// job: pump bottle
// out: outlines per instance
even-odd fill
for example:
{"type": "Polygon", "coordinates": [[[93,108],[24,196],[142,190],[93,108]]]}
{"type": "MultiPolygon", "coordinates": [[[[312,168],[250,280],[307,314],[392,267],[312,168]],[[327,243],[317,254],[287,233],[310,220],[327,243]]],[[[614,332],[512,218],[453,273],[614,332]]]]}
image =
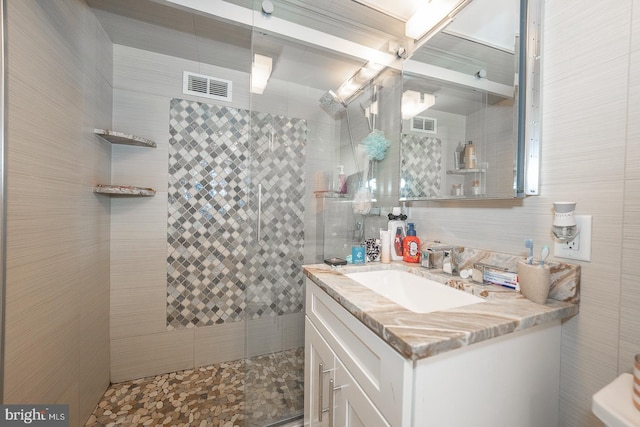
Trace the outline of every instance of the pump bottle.
{"type": "Polygon", "coordinates": [[[407,235],[404,240],[403,245],[403,259],[405,262],[416,263],[420,263],[420,241],[416,234],[415,228],[413,223],[409,223],[408,226],[407,235]]]}

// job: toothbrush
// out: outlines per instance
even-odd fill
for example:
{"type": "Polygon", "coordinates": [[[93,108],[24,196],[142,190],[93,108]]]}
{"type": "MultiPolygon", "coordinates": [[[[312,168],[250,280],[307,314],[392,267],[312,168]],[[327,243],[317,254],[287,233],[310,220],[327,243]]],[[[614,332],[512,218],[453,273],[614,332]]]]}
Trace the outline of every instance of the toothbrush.
{"type": "Polygon", "coordinates": [[[525,247],[529,249],[529,257],[527,258],[527,262],[528,264],[532,264],[533,260],[533,239],[526,239],[525,242],[525,247]]]}
{"type": "Polygon", "coordinates": [[[541,250],[541,255],[540,266],[543,266],[545,261],[549,255],[550,253],[550,251],[549,246],[545,245],[544,245],[541,250]]]}

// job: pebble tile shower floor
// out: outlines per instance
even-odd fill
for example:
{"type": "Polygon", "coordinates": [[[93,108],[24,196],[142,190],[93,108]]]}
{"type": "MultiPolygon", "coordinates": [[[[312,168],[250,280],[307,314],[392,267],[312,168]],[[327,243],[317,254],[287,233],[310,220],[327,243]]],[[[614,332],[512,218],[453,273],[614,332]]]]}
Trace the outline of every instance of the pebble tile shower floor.
{"type": "Polygon", "coordinates": [[[218,363],[213,365],[115,384],[109,387],[85,425],[94,427],[111,426],[257,427],[278,421],[280,417],[303,412],[303,376],[304,348],[299,348],[283,352],[235,361],[218,363]]]}

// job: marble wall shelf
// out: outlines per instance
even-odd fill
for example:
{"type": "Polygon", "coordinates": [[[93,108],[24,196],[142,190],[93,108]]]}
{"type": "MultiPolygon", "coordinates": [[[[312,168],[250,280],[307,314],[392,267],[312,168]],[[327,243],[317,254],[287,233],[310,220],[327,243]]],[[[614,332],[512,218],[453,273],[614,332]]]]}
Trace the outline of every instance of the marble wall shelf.
{"type": "MultiPolygon", "coordinates": [[[[94,129],[94,133],[109,143],[115,144],[137,146],[151,148],[156,148],[157,144],[153,141],[137,136],[115,131],[102,129],[94,129]]],[[[151,188],[117,185],[99,184],[92,190],[96,193],[112,196],[124,196],[143,197],[154,196],[156,192],[151,188]]]]}
{"type": "Polygon", "coordinates": [[[465,175],[479,173],[486,173],[486,169],[459,169],[455,170],[447,170],[446,174],[455,175],[465,175]]]}
{"type": "Polygon", "coordinates": [[[95,193],[113,196],[133,196],[144,197],[153,196],[157,193],[153,188],[147,188],[131,186],[105,185],[100,184],[93,188],[95,193]]]}
{"type": "Polygon", "coordinates": [[[120,132],[110,130],[98,129],[94,129],[94,133],[103,139],[111,143],[116,144],[129,145],[145,147],[152,148],[156,148],[157,146],[155,142],[138,136],[127,134],[120,132]]]}
{"type": "Polygon", "coordinates": [[[328,191],[315,191],[314,193],[316,198],[346,198],[348,194],[337,193],[339,192],[330,191],[326,190],[328,191]]]}

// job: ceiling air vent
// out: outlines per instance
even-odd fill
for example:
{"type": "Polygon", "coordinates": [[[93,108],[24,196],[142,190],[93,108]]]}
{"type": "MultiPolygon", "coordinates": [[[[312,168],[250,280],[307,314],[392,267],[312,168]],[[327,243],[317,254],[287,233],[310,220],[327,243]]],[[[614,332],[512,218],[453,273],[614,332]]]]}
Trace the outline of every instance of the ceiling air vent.
{"type": "Polygon", "coordinates": [[[232,98],[232,82],[228,80],[207,76],[185,71],[183,74],[183,93],[191,95],[210,98],[224,101],[231,102],[232,98]]]}
{"type": "Polygon", "coordinates": [[[433,118],[426,117],[420,116],[416,116],[412,118],[411,125],[411,130],[420,132],[436,134],[437,132],[437,119],[433,118]]]}

